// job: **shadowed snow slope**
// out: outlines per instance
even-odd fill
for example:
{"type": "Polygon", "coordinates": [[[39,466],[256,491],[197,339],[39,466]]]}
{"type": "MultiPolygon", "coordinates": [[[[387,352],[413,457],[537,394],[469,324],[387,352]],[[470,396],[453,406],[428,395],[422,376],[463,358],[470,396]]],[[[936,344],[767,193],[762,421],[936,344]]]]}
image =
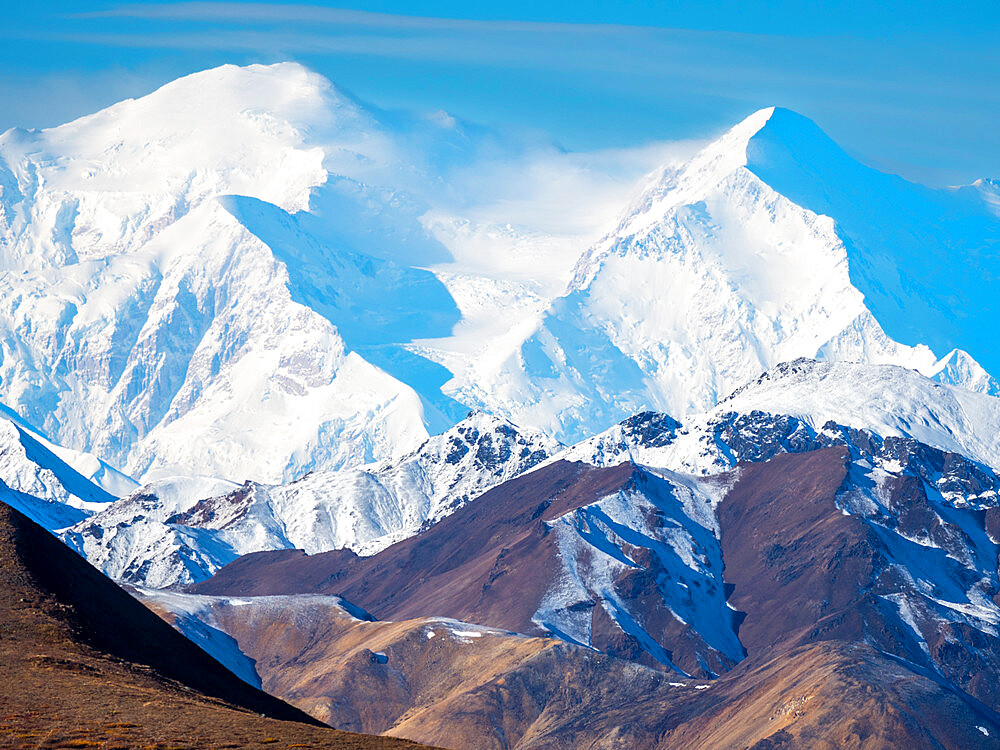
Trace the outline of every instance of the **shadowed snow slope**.
{"type": "Polygon", "coordinates": [[[955,348],[965,349],[991,372],[1000,371],[994,324],[1000,311],[996,290],[1000,260],[1000,222],[997,211],[978,186],[934,190],[864,166],[850,158],[811,121],[791,111],[776,108],[766,124],[748,143],[746,168],[779,193],[807,210],[835,218],[837,233],[846,247],[851,281],[864,296],[866,305],[890,337],[909,345],[925,344],[941,354],[955,348]]]}
{"type": "Polygon", "coordinates": [[[4,406],[0,404],[0,499],[50,531],[68,527],[111,505],[118,494],[129,491],[137,486],[135,482],[114,470],[91,455],[65,449],[54,444],[4,406]]]}

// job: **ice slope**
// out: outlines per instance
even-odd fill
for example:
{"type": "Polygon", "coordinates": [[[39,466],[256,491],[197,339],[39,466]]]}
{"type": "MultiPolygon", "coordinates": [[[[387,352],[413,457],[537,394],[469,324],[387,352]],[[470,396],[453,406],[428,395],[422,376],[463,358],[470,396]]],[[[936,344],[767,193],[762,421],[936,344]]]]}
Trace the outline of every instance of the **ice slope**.
{"type": "MultiPolygon", "coordinates": [[[[37,429],[4,405],[0,403],[0,421],[7,430],[14,429],[18,433],[20,441],[30,459],[54,472],[70,494],[86,500],[108,501],[132,491],[138,487],[138,483],[130,477],[123,474],[91,454],[67,448],[51,441],[37,429]]],[[[23,488],[32,492],[35,485],[29,482],[23,488]]],[[[14,483],[21,489],[22,482],[15,478],[14,483]]]]}
{"type": "Polygon", "coordinates": [[[797,357],[896,364],[983,392],[998,394],[997,384],[960,345],[991,362],[989,348],[977,344],[998,312],[995,295],[987,294],[1000,222],[980,190],[938,191],[921,188],[850,162],[809,120],[774,108],[755,113],[681,166],[660,170],[623,214],[618,227],[581,257],[567,293],[555,300],[512,351],[473,364],[449,386],[456,399],[478,403],[521,424],[535,424],[568,443],[582,439],[633,413],[650,409],[681,416],[705,410],[758,373],[797,357]],[[923,282],[910,290],[910,270],[921,279],[949,274],[949,285],[934,293],[923,282]],[[878,210],[866,214],[856,204],[875,189],[883,193],[878,210]],[[911,318],[935,333],[921,337],[901,329],[897,319],[911,318]],[[938,263],[943,256],[962,257],[964,273],[946,274],[938,263]],[[976,266],[968,307],[956,290],[976,266]],[[912,309],[925,294],[938,311],[934,315],[912,309]],[[909,236],[914,211],[930,217],[909,236]],[[812,200],[828,192],[839,200],[812,200]],[[895,311],[889,309],[888,298],[898,299],[895,311]],[[894,213],[886,207],[896,203],[904,207],[894,213]],[[947,327],[941,320],[955,312],[947,327]]]}
{"type": "Polygon", "coordinates": [[[113,579],[159,589],[203,580],[238,556],[255,551],[296,548],[312,553],[347,548],[364,555],[373,553],[437,521],[485,491],[533,467],[563,447],[540,433],[519,429],[502,420],[477,412],[403,457],[339,471],[316,471],[288,484],[274,486],[248,482],[241,486],[200,477],[156,482],[112,504],[64,532],[62,538],[113,579]]]}

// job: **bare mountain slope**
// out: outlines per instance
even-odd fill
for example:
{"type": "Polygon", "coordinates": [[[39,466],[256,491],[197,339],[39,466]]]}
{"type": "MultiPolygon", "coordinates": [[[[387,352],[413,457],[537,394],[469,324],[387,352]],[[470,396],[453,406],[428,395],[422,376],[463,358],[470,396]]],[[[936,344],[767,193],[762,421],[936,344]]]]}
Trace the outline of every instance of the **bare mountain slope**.
{"type": "Polygon", "coordinates": [[[244,683],[154,615],[36,524],[6,504],[0,504],[0,661],[4,678],[0,687],[0,702],[4,707],[1,744],[13,747],[192,745],[203,747],[264,747],[277,741],[306,743],[311,746],[349,749],[405,747],[410,745],[322,729],[304,713],[244,683]]]}
{"type": "MultiPolygon", "coordinates": [[[[685,672],[705,680],[704,696],[670,695],[634,705],[635,714],[615,713],[615,731],[593,741],[640,747],[752,746],[875,746],[904,743],[919,747],[999,746],[1000,581],[996,475],[980,464],[907,438],[886,437],[829,423],[818,430],[795,418],[753,413],[720,419],[712,433],[717,449],[738,463],[728,474],[696,478],[624,464],[601,469],[560,460],[499,486],[428,530],[366,559],[343,551],[310,556],[292,550],[245,556],[194,589],[232,597],[274,592],[314,591],[342,594],[381,617],[407,618],[443,615],[503,629],[552,636],[650,666],[683,685],[685,672]],[[618,734],[639,720],[650,734],[618,734]]],[[[522,664],[501,678],[503,699],[517,703],[550,692],[532,693],[522,664]]],[[[609,724],[567,711],[553,732],[566,742],[609,724]]],[[[440,728],[441,713],[432,712],[407,727],[405,736],[435,740],[458,728],[440,728]]],[[[631,438],[658,443],[677,429],[675,423],[645,419],[663,432],[630,424],[631,438]]],[[[533,727],[514,747],[545,746],[533,727]]],[[[275,674],[308,668],[308,658],[299,667],[283,659],[275,674]]],[[[575,686],[573,668],[551,666],[575,686]]],[[[482,721],[475,711],[465,722],[482,721]]]]}

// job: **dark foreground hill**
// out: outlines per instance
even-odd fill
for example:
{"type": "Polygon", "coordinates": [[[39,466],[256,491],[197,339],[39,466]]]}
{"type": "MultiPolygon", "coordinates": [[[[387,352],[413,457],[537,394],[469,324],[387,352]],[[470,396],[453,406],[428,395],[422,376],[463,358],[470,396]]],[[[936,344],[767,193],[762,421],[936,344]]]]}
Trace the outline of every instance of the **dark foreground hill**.
{"type": "Polygon", "coordinates": [[[315,747],[366,750],[415,747],[412,743],[335,731],[324,727],[297,709],[242,682],[36,524],[6,504],[0,506],[0,747],[212,748],[315,747]]]}

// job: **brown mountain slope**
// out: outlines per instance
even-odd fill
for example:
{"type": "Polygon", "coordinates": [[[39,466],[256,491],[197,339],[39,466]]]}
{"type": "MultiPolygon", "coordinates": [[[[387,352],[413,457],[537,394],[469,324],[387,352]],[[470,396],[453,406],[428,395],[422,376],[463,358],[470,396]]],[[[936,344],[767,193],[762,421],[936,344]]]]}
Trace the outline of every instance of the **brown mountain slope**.
{"type": "MultiPolygon", "coordinates": [[[[370,669],[394,665],[401,712],[388,732],[446,746],[514,748],[889,747],[937,748],[1000,747],[1000,718],[994,709],[995,661],[1000,648],[988,631],[967,628],[936,609],[933,595],[954,597],[971,588],[993,597],[997,559],[996,522],[988,512],[948,505],[912,475],[880,479],[878,508],[853,507],[850,516],[841,507],[870,498],[849,447],[837,446],[739,466],[718,509],[728,603],[743,612],[739,635],[748,657],[702,690],[661,671],[661,684],[630,690],[634,677],[586,666],[571,647],[546,648],[517,661],[497,660],[498,674],[490,674],[458,647],[437,642],[438,655],[416,639],[422,626],[404,625],[399,640],[377,641],[389,660],[370,669]],[[429,702],[399,687],[427,682],[444,663],[453,674],[475,673],[478,677],[429,702]]],[[[521,618],[522,597],[552,558],[527,551],[558,555],[540,523],[638,480],[633,466],[602,470],[555,464],[493,490],[429,531],[365,560],[285,553],[241,559],[199,588],[240,595],[266,587],[328,591],[371,597],[388,611],[457,615],[434,608],[438,602],[462,605],[482,623],[501,625],[504,601],[521,618]],[[467,523],[475,511],[480,525],[467,523]],[[529,585],[502,587],[519,580],[529,585]]],[[[285,654],[244,631],[240,644],[253,651],[265,680],[296,682],[296,703],[313,711],[309,698],[329,696],[323,677],[347,666],[341,646],[285,654]]],[[[387,685],[355,664],[358,695],[387,685]]],[[[351,691],[336,685],[337,711],[350,711],[351,691]]],[[[271,615],[286,629],[294,617],[271,615]]],[[[636,608],[650,600],[636,595],[628,604],[636,608]]],[[[671,632],[661,631],[664,647],[672,648],[671,632]]],[[[396,626],[381,622],[384,634],[396,626]]]]}
{"type": "Polygon", "coordinates": [[[212,578],[188,588],[193,593],[251,595],[291,593],[335,593],[364,608],[380,619],[407,619],[432,614],[528,633],[540,632],[531,619],[550,584],[552,572],[558,569],[558,547],[545,522],[623,488],[637,471],[630,463],[608,469],[560,461],[495,488],[419,535],[400,542],[372,557],[360,558],[345,549],[309,556],[298,550],[249,554],[226,566],[212,578]]]}
{"type": "Polygon", "coordinates": [[[830,641],[771,652],[767,658],[749,658],[686,706],[689,718],[662,734],[656,746],[660,750],[699,748],[771,750],[778,748],[818,750],[880,750],[884,748],[937,749],[1000,748],[1000,716],[932,675],[915,671],[912,666],[865,645],[830,641]]]}
{"type": "MultiPolygon", "coordinates": [[[[549,638],[528,637],[436,617],[404,621],[365,621],[351,616],[335,597],[300,595],[234,599],[143,591],[148,606],[181,624],[193,614],[235,638],[244,654],[254,659],[265,689],[339,728],[404,736],[433,736],[447,747],[498,750],[532,743],[529,738],[551,736],[564,746],[593,740],[611,732],[616,737],[639,705],[649,706],[651,717],[696,691],[696,683],[549,638]]],[[[642,728],[637,746],[654,744],[657,733],[642,728]]]]}
{"type": "Polygon", "coordinates": [[[188,588],[192,593],[249,595],[291,593],[334,593],[380,617],[399,621],[432,614],[533,635],[558,635],[570,641],[653,667],[676,666],[687,675],[704,676],[726,670],[743,656],[732,632],[719,650],[717,642],[708,644],[686,619],[677,616],[663,596],[662,586],[672,587],[676,599],[690,598],[692,589],[707,595],[717,608],[712,617],[722,624],[734,616],[725,606],[721,582],[685,565],[668,540],[680,534],[693,534],[711,546],[716,569],[721,569],[721,553],[711,533],[685,516],[672,484],[629,463],[602,469],[581,463],[559,461],[521,476],[491,490],[422,533],[363,559],[346,549],[308,556],[298,550],[247,555],[223,568],[212,578],[188,588]],[[643,531],[635,533],[593,505],[606,498],[618,498],[631,516],[641,516],[643,531]],[[568,597],[555,601],[549,594],[576,571],[607,570],[613,581],[598,580],[601,572],[574,586],[568,597]],[[580,552],[573,560],[565,555],[568,546],[575,546],[580,552]],[[606,553],[616,543],[628,549],[622,552],[606,553]],[[658,644],[670,641],[667,652],[658,644]],[[609,536],[607,545],[596,537],[609,536]]]}
{"type": "Polygon", "coordinates": [[[351,617],[332,598],[303,595],[236,599],[154,593],[151,606],[197,613],[234,637],[255,662],[267,689],[333,724],[369,732],[379,732],[455,748],[485,750],[552,748],[784,748],[984,748],[1000,746],[1000,724],[995,713],[938,678],[865,645],[830,642],[770,650],[765,658],[751,658],[716,681],[691,681],[550,639],[527,638],[433,617],[401,622],[368,622],[351,617]]]}
{"type": "Polygon", "coordinates": [[[276,747],[385,748],[413,746],[386,739],[341,733],[323,727],[297,709],[243,683],[36,524],[2,502],[0,507],[0,747],[276,747]]]}
{"type": "Polygon", "coordinates": [[[858,513],[844,514],[837,503],[851,502],[841,491],[849,471],[847,448],[836,447],[800,454],[790,454],[740,468],[739,480],[718,508],[726,581],[732,588],[728,603],[747,614],[738,635],[752,657],[774,648],[821,641],[864,643],[940,674],[996,710],[1000,705],[1000,639],[987,628],[976,629],[941,610],[933,597],[950,588],[950,599],[959,599],[971,588],[985,597],[997,596],[996,578],[975,582],[969,561],[978,555],[996,572],[997,548],[987,537],[983,512],[961,508],[934,508],[922,483],[914,477],[893,478],[883,483],[879,496],[885,510],[873,509],[871,518],[858,513]],[[911,541],[922,533],[927,544],[911,541]]]}

